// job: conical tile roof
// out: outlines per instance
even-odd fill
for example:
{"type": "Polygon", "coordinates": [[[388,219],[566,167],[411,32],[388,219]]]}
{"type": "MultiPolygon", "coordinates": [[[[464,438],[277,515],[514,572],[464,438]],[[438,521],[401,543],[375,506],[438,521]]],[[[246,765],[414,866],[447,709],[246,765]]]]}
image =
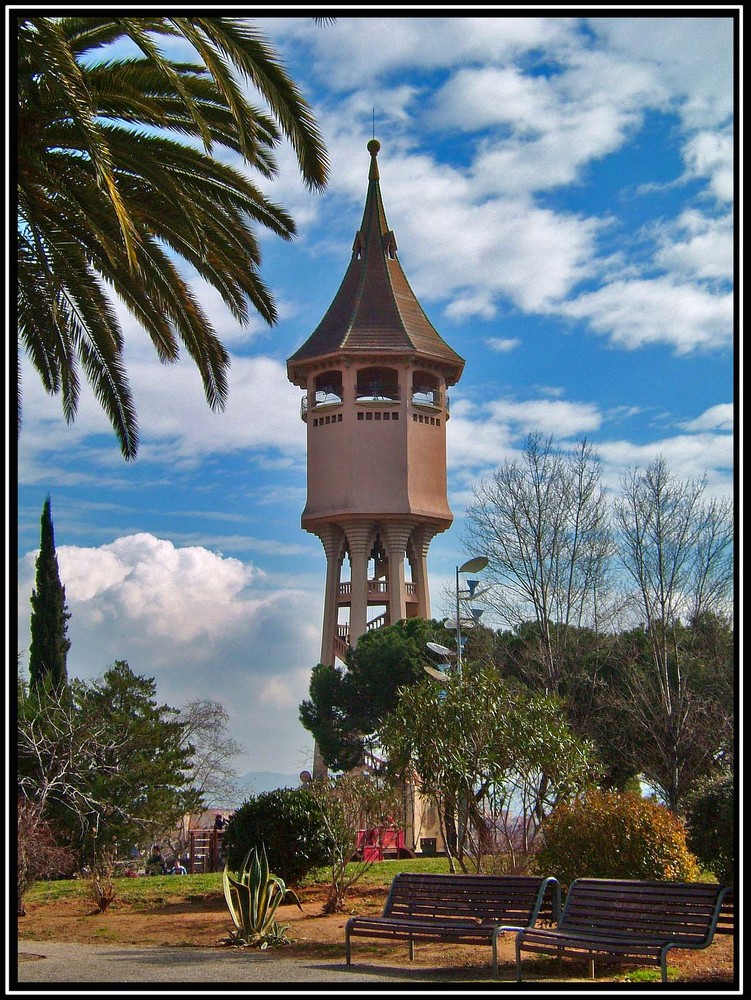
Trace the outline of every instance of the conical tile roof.
{"type": "Polygon", "coordinates": [[[291,381],[304,387],[304,371],[311,361],[338,353],[375,355],[379,353],[413,355],[439,363],[445,370],[447,385],[455,384],[462,373],[464,362],[440,336],[428,319],[413,292],[398,260],[395,236],[388,226],[381,195],[377,159],[380,143],[374,139],[367,144],[371,157],[367,197],[361,226],[355,237],[351,260],[339,289],[321,322],[305,343],[288,360],[288,374],[291,381]]]}

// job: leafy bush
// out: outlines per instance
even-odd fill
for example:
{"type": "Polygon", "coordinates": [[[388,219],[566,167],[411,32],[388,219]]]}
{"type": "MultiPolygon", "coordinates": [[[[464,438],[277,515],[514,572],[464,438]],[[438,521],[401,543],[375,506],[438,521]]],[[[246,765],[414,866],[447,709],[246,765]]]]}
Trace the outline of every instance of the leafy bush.
{"type": "Polygon", "coordinates": [[[719,882],[726,884],[734,884],[735,852],[735,808],[734,779],[732,774],[703,783],[689,804],[687,819],[688,835],[688,844],[705,867],[711,870],[719,882]]]}
{"type": "Polygon", "coordinates": [[[254,796],[245,802],[230,819],[223,836],[223,852],[229,868],[239,872],[250,850],[266,850],[270,870],[288,885],[298,885],[311,870],[326,865],[330,855],[330,844],[320,808],[311,794],[304,788],[294,789],[279,789],[254,796]]]}
{"type": "Polygon", "coordinates": [[[543,845],[538,854],[537,863],[540,872],[557,877],[563,885],[568,886],[578,877],[591,877],[690,881],[698,879],[700,872],[696,859],[687,846],[685,827],[677,817],[666,808],[635,793],[608,792],[594,789],[569,803],[558,806],[543,825],[543,845]]]}

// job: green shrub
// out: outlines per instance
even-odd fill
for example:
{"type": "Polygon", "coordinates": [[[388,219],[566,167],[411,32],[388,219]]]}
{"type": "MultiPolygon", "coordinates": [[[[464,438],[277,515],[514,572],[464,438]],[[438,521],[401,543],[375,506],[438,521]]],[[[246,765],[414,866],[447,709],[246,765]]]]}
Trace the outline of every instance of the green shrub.
{"type": "Polygon", "coordinates": [[[236,871],[240,870],[248,853],[254,849],[260,852],[265,849],[271,871],[289,885],[298,885],[310,871],[327,864],[330,854],[330,848],[321,811],[312,795],[304,788],[292,789],[279,789],[254,796],[245,802],[230,819],[223,836],[223,853],[229,868],[236,871]]]}
{"type": "Polygon", "coordinates": [[[681,821],[665,807],[631,792],[622,793],[591,790],[571,803],[558,806],[543,825],[543,845],[537,857],[538,870],[543,874],[555,876],[565,886],[570,886],[574,879],[582,877],[692,881],[699,878],[700,872],[696,859],[687,846],[685,828],[681,821]]]}
{"type": "Polygon", "coordinates": [[[687,813],[688,843],[703,865],[713,873],[719,882],[726,884],[734,884],[735,850],[735,808],[734,779],[732,774],[706,781],[692,797],[687,813]]]}

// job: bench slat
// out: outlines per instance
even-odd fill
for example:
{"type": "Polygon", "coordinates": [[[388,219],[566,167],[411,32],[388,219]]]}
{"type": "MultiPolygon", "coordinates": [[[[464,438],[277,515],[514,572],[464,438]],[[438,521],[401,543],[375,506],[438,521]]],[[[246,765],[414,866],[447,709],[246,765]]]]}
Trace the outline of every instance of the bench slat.
{"type": "Polygon", "coordinates": [[[557,929],[527,928],[516,934],[517,981],[521,982],[521,951],[526,950],[558,955],[569,953],[592,955],[596,951],[599,959],[619,960],[628,958],[638,963],[661,964],[663,981],[667,981],[666,954],[672,947],[705,948],[711,943],[722,912],[724,933],[733,919],[732,892],[717,885],[705,883],[686,883],[621,880],[579,879],[570,888],[557,929]]]}
{"type": "Polygon", "coordinates": [[[356,936],[409,941],[411,958],[414,941],[439,940],[491,945],[493,950],[493,973],[497,978],[497,939],[502,927],[515,930],[533,924],[540,914],[545,900],[548,912],[557,920],[560,913],[560,888],[556,879],[528,876],[455,875],[444,874],[399,873],[392,882],[383,912],[380,917],[351,917],[345,927],[346,961],[351,965],[350,938],[356,936]]]}

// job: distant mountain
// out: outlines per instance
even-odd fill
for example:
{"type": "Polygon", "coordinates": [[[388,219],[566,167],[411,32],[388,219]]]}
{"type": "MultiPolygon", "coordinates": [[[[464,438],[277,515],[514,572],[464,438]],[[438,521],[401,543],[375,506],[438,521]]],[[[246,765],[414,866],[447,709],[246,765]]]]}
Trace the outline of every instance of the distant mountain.
{"type": "Polygon", "coordinates": [[[244,794],[249,795],[256,795],[282,788],[296,788],[300,786],[299,774],[286,774],[264,771],[258,772],[249,772],[236,779],[244,794]]]}

